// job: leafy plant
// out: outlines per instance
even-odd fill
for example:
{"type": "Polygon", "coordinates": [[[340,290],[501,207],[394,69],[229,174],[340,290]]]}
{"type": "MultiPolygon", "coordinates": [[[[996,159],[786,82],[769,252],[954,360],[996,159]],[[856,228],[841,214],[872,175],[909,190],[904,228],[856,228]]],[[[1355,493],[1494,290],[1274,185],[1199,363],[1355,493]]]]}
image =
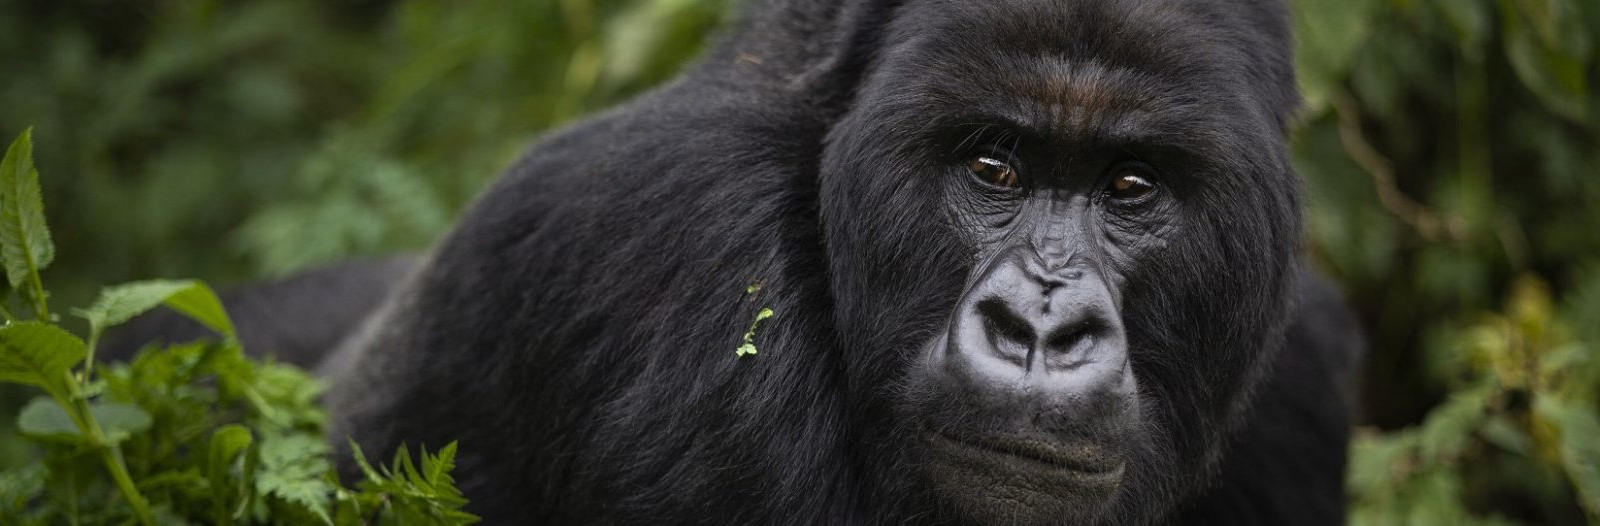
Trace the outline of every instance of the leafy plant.
{"type": "Polygon", "coordinates": [[[53,248],[45,223],[38,174],[33,165],[31,129],[13,143],[0,164],[0,253],[15,300],[31,310],[31,319],[20,318],[5,308],[0,333],[0,382],[28,385],[45,393],[27,403],[16,417],[16,429],[42,452],[32,464],[0,474],[0,524],[106,523],[169,524],[303,523],[378,524],[471,524],[477,519],[459,509],[467,503],[448,474],[454,465],[454,442],[434,456],[422,451],[420,471],[402,447],[391,467],[374,471],[356,449],[356,461],[365,476],[356,490],[340,484],[322,428],[326,417],[315,401],[322,387],[307,374],[289,365],[254,361],[243,354],[233,325],[212,289],[197,281],[149,280],[105,289],[91,307],[73,311],[89,323],[87,342],[58,326],[39,272],[50,264],[53,248]],[[103,331],[162,304],[216,332],[220,339],[143,350],[129,363],[95,368],[94,347],[103,331]]]}

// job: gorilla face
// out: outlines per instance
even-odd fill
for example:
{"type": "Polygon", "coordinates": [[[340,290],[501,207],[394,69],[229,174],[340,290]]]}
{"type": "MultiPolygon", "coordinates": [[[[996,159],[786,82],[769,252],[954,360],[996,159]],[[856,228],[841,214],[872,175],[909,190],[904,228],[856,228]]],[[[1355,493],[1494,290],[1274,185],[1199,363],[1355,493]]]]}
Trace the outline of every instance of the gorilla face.
{"type": "Polygon", "coordinates": [[[1280,348],[1299,227],[1294,179],[1287,166],[1282,139],[1283,78],[1264,85],[1255,64],[1267,46],[1228,24],[1230,14],[1196,2],[1066,2],[1019,0],[939,3],[896,21],[848,116],[831,132],[823,170],[822,205],[835,294],[843,346],[852,356],[851,384],[867,422],[883,422],[863,445],[890,495],[915,485],[948,514],[987,523],[1139,522],[1161,513],[1202,479],[1268,359],[1280,348]],[[916,466],[914,478],[894,466],[916,466]]]}

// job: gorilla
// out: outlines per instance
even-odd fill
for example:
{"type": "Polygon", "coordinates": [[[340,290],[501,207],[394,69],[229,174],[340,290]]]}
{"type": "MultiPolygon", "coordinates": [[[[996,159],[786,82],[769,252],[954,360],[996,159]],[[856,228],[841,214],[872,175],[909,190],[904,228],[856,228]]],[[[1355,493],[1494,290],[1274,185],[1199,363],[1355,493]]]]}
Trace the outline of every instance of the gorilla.
{"type": "Polygon", "coordinates": [[[1360,347],[1358,330],[1333,289],[1303,263],[1299,187],[1286,152],[1286,134],[1298,106],[1286,6],[1273,0],[754,0],[734,27],[673,82],[542,139],[473,204],[447,236],[420,260],[309,274],[296,283],[233,294],[249,346],[283,344],[301,319],[332,328],[290,343],[300,357],[322,354],[335,443],[351,437],[371,455],[406,444],[461,442],[458,481],[489,524],[1341,524],[1350,375],[1360,347]],[[328,285],[360,279],[347,295],[328,285]],[[758,352],[735,353],[746,338],[758,352]]]}

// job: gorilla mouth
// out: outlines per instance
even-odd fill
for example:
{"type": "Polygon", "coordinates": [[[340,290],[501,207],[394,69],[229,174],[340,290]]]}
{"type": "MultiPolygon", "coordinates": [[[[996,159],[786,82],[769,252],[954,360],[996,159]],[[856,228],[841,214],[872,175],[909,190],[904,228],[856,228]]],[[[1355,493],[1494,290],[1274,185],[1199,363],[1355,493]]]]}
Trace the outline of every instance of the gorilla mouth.
{"type": "Polygon", "coordinates": [[[939,431],[928,434],[935,449],[960,451],[986,458],[993,462],[1000,459],[1012,460],[1008,464],[1069,473],[1086,482],[1103,482],[1114,483],[1120,479],[1126,462],[1106,452],[1101,448],[1090,445],[1068,447],[1039,440],[1029,440],[996,436],[980,436],[958,435],[939,431]]]}

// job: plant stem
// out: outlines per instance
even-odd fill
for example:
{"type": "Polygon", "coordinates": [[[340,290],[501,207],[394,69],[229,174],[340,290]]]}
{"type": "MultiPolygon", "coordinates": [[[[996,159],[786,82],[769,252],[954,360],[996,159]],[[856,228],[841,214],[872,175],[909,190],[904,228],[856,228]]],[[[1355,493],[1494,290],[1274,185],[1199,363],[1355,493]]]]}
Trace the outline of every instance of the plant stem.
{"type": "Polygon", "coordinates": [[[143,526],[155,526],[155,522],[147,504],[135,486],[126,468],[118,447],[108,446],[100,449],[102,460],[110,472],[120,491],[133,509],[136,517],[143,526]]]}
{"type": "Polygon", "coordinates": [[[86,346],[86,356],[84,361],[82,377],[86,380],[91,376],[94,367],[97,342],[100,335],[100,331],[91,329],[86,346]]]}
{"type": "Polygon", "coordinates": [[[46,294],[42,284],[42,280],[39,275],[37,269],[30,268],[32,286],[35,310],[38,321],[46,323],[52,323],[48,308],[46,294]]]}
{"type": "Polygon", "coordinates": [[[156,526],[148,505],[143,497],[138,491],[129,474],[119,446],[110,443],[103,430],[95,419],[87,400],[81,396],[80,385],[71,373],[67,373],[70,389],[68,400],[56,399],[73,417],[81,432],[87,437],[92,446],[98,449],[101,459],[117,486],[121,494],[127,501],[139,523],[144,526],[156,526]]]}

